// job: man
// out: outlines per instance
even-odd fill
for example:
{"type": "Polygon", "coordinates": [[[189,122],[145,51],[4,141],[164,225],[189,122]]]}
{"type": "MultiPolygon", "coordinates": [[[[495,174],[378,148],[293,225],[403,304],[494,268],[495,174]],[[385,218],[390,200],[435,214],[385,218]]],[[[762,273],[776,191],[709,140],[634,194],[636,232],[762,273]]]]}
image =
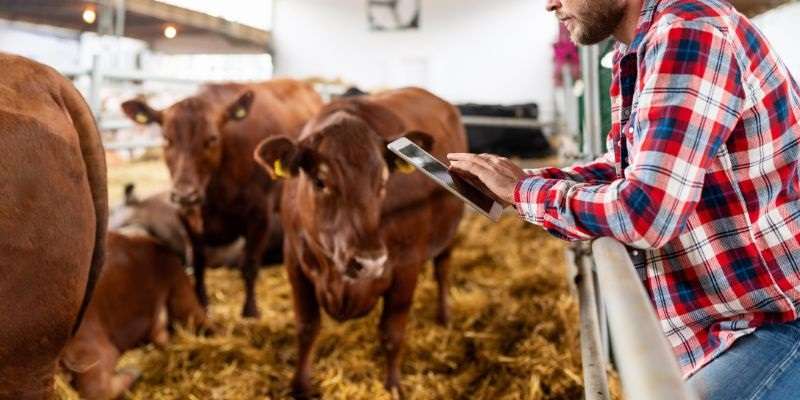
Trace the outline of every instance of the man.
{"type": "Polygon", "coordinates": [[[612,35],[618,42],[611,93],[614,124],[609,136],[609,153],[591,163],[566,169],[548,168],[525,172],[504,158],[487,155],[450,154],[451,168],[479,179],[500,199],[515,206],[521,217],[567,239],[580,241],[608,235],[628,245],[637,270],[656,309],[662,327],[691,386],[705,399],[787,399],[800,397],[800,229],[800,183],[798,165],[800,146],[800,91],[781,61],[752,23],[723,0],[548,0],[547,7],[567,26],[574,41],[592,45],[612,35]]]}

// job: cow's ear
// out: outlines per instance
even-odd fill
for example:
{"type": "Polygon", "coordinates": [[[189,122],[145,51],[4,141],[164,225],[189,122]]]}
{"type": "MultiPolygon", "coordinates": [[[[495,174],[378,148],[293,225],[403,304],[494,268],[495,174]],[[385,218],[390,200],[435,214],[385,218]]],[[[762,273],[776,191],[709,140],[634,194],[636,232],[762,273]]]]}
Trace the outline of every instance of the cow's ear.
{"type": "MultiPolygon", "coordinates": [[[[416,168],[387,149],[385,153],[386,162],[390,172],[398,171],[407,174],[413,173],[416,168]]],[[[414,143],[427,152],[430,152],[433,147],[434,140],[431,135],[420,131],[410,131],[403,134],[402,136],[414,143]]]]}
{"type": "Polygon", "coordinates": [[[137,204],[140,201],[135,191],[135,184],[129,181],[124,187],[124,204],[129,206],[137,204]]]}
{"type": "Polygon", "coordinates": [[[223,117],[223,124],[232,121],[238,121],[242,120],[248,116],[254,100],[255,95],[252,90],[248,90],[243,93],[232,103],[228,106],[223,117]]]}
{"type": "Polygon", "coordinates": [[[154,122],[160,124],[162,123],[162,112],[153,109],[145,102],[137,99],[125,101],[121,105],[121,107],[124,112],[130,119],[139,124],[146,125],[154,122]]]}
{"type": "Polygon", "coordinates": [[[279,179],[297,176],[298,170],[295,159],[298,153],[298,145],[288,138],[283,136],[274,137],[268,138],[259,143],[255,150],[254,157],[258,164],[269,174],[272,179],[279,179]]]}

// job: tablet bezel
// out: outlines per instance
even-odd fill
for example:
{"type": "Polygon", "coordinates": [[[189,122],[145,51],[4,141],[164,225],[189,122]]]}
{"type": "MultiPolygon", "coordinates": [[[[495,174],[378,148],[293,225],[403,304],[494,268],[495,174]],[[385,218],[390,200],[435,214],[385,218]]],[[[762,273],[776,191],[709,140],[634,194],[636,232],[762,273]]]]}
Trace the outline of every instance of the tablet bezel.
{"type": "MultiPolygon", "coordinates": [[[[500,203],[488,196],[492,203],[491,210],[487,212],[463,195],[457,190],[446,184],[433,174],[417,164],[409,157],[402,153],[401,149],[409,146],[413,146],[420,152],[440,164],[443,168],[448,169],[448,167],[432,155],[407,138],[403,137],[393,141],[387,145],[387,148],[399,157],[415,167],[418,170],[471,206],[471,207],[491,220],[497,222],[501,215],[504,208],[500,203]]],[[[486,195],[482,190],[477,188],[468,182],[466,182],[482,194],[486,195]]]]}

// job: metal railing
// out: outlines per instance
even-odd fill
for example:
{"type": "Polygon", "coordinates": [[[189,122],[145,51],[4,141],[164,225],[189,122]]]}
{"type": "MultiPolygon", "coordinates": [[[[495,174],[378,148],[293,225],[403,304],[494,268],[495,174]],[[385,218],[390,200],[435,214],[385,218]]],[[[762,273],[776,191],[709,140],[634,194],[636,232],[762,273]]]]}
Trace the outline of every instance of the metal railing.
{"type": "Polygon", "coordinates": [[[488,116],[474,116],[466,115],[461,117],[464,125],[483,126],[500,126],[510,128],[527,128],[531,129],[544,128],[551,128],[554,123],[550,122],[541,121],[537,119],[529,118],[492,117],[488,116]]]}
{"type": "Polygon", "coordinates": [[[607,380],[607,349],[603,344],[601,329],[606,315],[616,366],[620,376],[626,399],[669,400],[696,400],[697,396],[685,384],[670,346],[660,326],[654,310],[624,245],[611,238],[600,238],[591,243],[591,252],[584,243],[572,247],[576,269],[575,281],[580,307],[581,346],[584,375],[585,399],[590,400],[610,399],[607,380]]]}
{"type": "Polygon", "coordinates": [[[611,398],[609,392],[606,367],[608,365],[605,354],[606,350],[601,329],[604,320],[601,316],[602,304],[596,289],[595,275],[593,273],[591,254],[587,243],[578,243],[571,247],[574,263],[576,268],[574,281],[579,301],[580,319],[580,341],[584,380],[585,400],[607,400],[611,398]]]}
{"type": "MultiPolygon", "coordinates": [[[[59,72],[74,80],[83,77],[88,77],[90,81],[86,94],[86,99],[97,120],[98,126],[101,132],[112,132],[134,128],[135,124],[127,118],[122,118],[116,115],[104,114],[102,110],[100,89],[108,82],[158,82],[167,84],[190,85],[198,86],[206,83],[213,82],[213,80],[160,75],[138,70],[122,70],[102,67],[100,54],[93,56],[91,68],[75,68],[63,69],[59,72]]],[[[136,138],[120,140],[105,140],[104,145],[107,150],[142,150],[161,146],[163,141],[159,138],[136,138]]]]}

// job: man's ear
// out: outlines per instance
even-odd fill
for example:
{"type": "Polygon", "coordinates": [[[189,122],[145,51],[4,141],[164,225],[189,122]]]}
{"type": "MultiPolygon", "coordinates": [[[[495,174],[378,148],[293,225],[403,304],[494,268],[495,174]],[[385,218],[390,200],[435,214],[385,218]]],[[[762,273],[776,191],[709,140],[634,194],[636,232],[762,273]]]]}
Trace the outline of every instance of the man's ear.
{"type": "Polygon", "coordinates": [[[238,121],[242,120],[248,116],[254,100],[255,95],[252,90],[248,90],[243,93],[232,103],[227,107],[222,121],[223,124],[232,121],[238,121]]]}
{"type": "Polygon", "coordinates": [[[128,117],[135,122],[142,125],[147,125],[154,122],[160,124],[162,123],[162,112],[152,109],[146,102],[136,99],[126,101],[121,104],[121,108],[128,117]]]}
{"type": "MultiPolygon", "coordinates": [[[[415,167],[396,155],[388,149],[385,152],[385,159],[390,172],[398,171],[405,174],[409,174],[415,171],[415,167]]],[[[403,134],[402,136],[414,143],[427,152],[430,152],[433,147],[434,140],[431,135],[420,131],[410,131],[403,134]]],[[[391,140],[386,143],[387,145],[391,140]]]]}
{"type": "Polygon", "coordinates": [[[295,160],[298,152],[298,145],[288,138],[283,136],[278,136],[265,139],[257,145],[254,155],[255,161],[269,174],[272,179],[277,179],[288,178],[296,176],[298,172],[295,160]]]}

